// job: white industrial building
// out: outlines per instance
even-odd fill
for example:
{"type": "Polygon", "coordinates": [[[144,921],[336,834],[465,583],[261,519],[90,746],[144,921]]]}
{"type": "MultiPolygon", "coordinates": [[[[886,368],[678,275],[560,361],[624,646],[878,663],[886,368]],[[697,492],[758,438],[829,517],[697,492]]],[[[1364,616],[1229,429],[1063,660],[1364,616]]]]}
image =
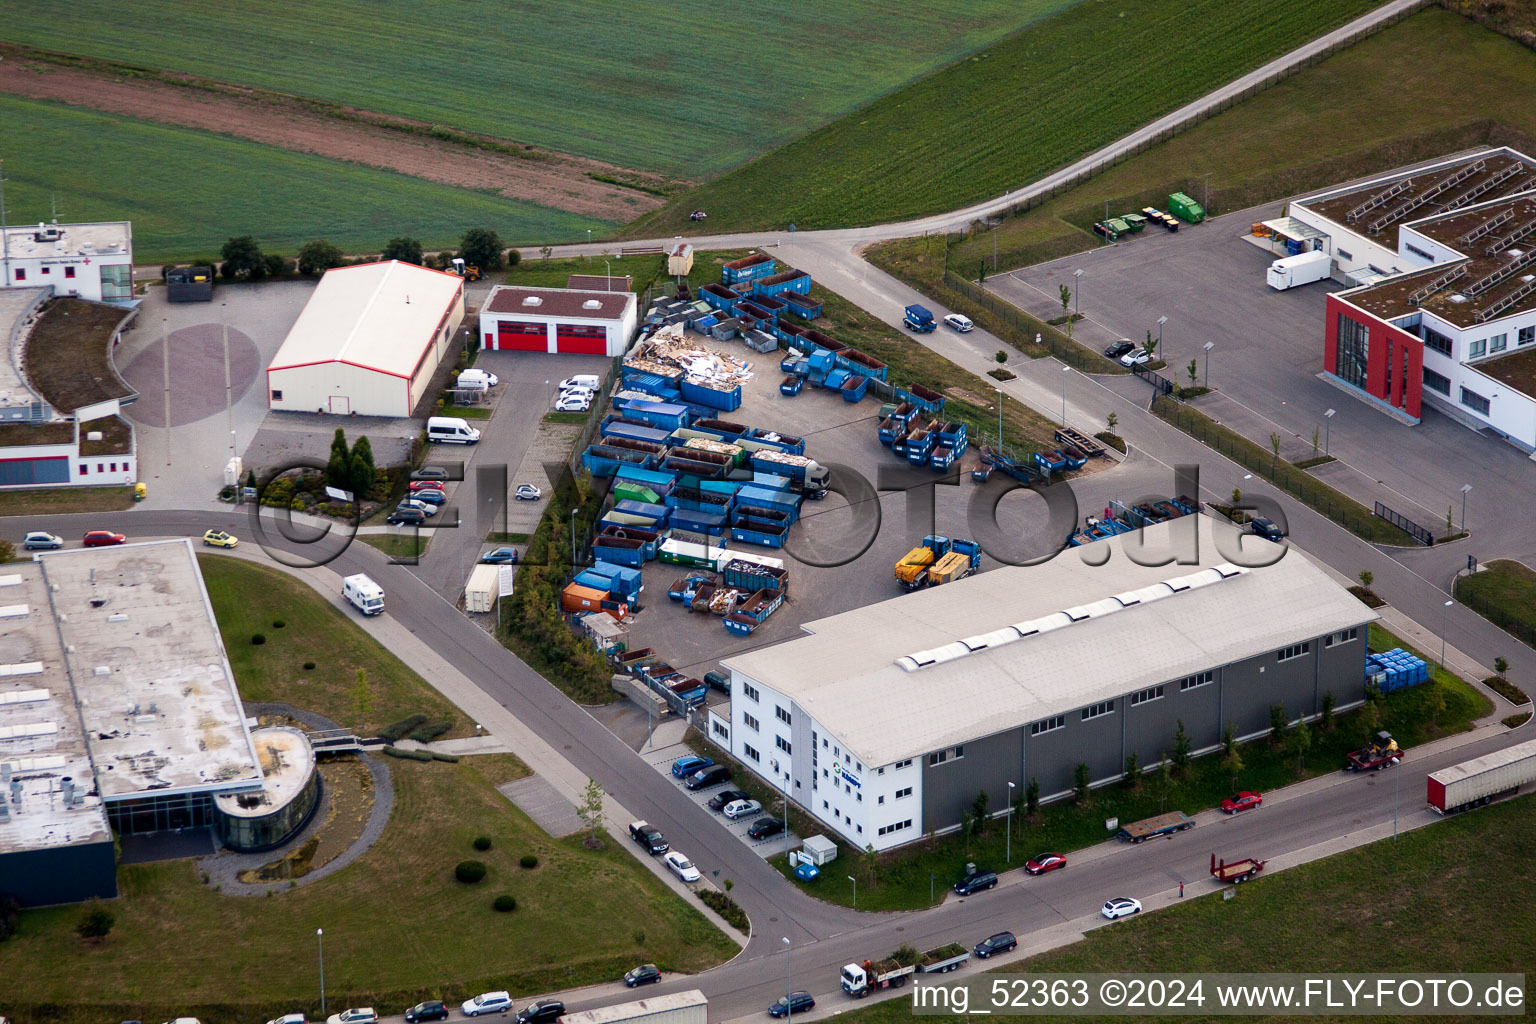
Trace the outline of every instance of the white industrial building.
{"type": "Polygon", "coordinates": [[[10,226],[0,230],[0,287],[52,287],[54,297],[72,296],[91,301],[124,303],[133,301],[131,224],[125,221],[60,225],[56,223],[27,226],[10,226]]]}
{"type": "Polygon", "coordinates": [[[1367,625],[1378,616],[1292,547],[1273,565],[1255,568],[1265,543],[1205,516],[1191,516],[1144,530],[1146,548],[1162,552],[1178,530],[1198,542],[1197,564],[1140,565],[1126,556],[1136,533],[1091,544],[1108,562],[1091,566],[1075,548],[1040,566],[1005,568],[805,624],[806,636],[728,658],[722,663],[731,673],[729,724],[715,720],[709,737],[856,848],[887,849],[956,827],[981,790],[999,813],[1035,779],[1045,800],[1069,793],[1078,763],[1086,764],[1095,785],[1118,779],[1130,754],[1149,769],[1173,746],[1178,721],[1183,723],[1195,751],[1215,749],[1228,722],[1246,739],[1268,733],[1270,706],[1280,704],[1291,722],[1317,715],[1325,692],[1343,709],[1363,699],[1367,625]]]}
{"type": "Polygon", "coordinates": [[[483,349],[565,353],[598,354],[616,358],[624,353],[638,326],[638,302],[634,293],[574,289],[499,286],[493,289],[480,313],[480,330],[483,349]]]}
{"type": "Polygon", "coordinates": [[[464,316],[463,278],[396,260],[327,270],[267,370],[270,409],[302,412],[397,417],[410,416],[423,397],[464,316]]]}

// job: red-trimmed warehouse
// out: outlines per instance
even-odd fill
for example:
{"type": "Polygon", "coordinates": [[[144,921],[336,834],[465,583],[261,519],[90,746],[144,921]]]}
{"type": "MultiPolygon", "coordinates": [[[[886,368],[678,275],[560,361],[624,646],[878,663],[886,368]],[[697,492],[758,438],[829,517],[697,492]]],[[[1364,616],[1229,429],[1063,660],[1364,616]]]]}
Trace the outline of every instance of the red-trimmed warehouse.
{"type": "Polygon", "coordinates": [[[623,354],[638,325],[638,307],[634,293],[511,286],[499,286],[493,289],[480,313],[481,344],[484,349],[560,353],[597,354],[615,357],[623,354]]]}

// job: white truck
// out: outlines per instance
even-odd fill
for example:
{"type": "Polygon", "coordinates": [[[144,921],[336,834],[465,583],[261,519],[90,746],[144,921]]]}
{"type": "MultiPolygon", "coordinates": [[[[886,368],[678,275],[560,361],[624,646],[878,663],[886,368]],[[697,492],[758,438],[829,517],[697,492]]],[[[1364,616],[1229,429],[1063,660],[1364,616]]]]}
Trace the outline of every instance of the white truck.
{"type": "Polygon", "coordinates": [[[1331,276],[1331,256],[1324,250],[1315,250],[1275,260],[1267,270],[1267,284],[1278,291],[1327,279],[1331,276]]]}
{"type": "Polygon", "coordinates": [[[686,990],[564,1015],[560,1019],[560,1024],[655,1024],[707,1024],[707,999],[700,990],[686,990]]]}
{"type": "Polygon", "coordinates": [[[356,574],[343,578],[343,597],[365,615],[372,616],[380,614],[384,611],[384,590],[366,574],[356,574]]]}
{"type": "Polygon", "coordinates": [[[1522,786],[1536,781],[1536,740],[1532,740],[1429,774],[1427,782],[1427,798],[1429,806],[1439,814],[1449,814],[1487,804],[1501,795],[1514,792],[1522,786]]]}
{"type": "Polygon", "coordinates": [[[903,987],[909,977],[917,973],[946,973],[959,968],[970,957],[970,950],[958,943],[950,943],[919,954],[911,946],[906,946],[880,961],[866,961],[862,964],[846,964],[840,972],[840,986],[847,995],[859,998],[879,989],[903,987]]]}

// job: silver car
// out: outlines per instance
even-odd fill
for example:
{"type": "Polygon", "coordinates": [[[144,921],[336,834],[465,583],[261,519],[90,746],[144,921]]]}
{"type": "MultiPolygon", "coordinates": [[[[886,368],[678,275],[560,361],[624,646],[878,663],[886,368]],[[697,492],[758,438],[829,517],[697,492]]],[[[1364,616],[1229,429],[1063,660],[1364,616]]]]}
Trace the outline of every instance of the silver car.
{"type": "Polygon", "coordinates": [[[26,534],[23,545],[26,550],[53,550],[62,548],[64,542],[61,537],[42,531],[35,531],[26,534]]]}

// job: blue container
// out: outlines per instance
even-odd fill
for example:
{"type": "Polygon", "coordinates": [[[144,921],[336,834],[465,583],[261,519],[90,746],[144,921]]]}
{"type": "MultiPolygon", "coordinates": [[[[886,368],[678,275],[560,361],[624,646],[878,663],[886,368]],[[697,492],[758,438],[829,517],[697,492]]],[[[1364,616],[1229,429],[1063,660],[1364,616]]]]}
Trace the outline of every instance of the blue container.
{"type": "Polygon", "coordinates": [[[625,418],[640,420],[656,428],[671,431],[688,426],[691,417],[686,407],[679,404],[632,400],[623,402],[622,411],[625,418]]]}
{"type": "Polygon", "coordinates": [[[611,548],[598,543],[593,546],[593,551],[596,556],[610,563],[626,565],[637,567],[643,564],[645,557],[645,548],[611,548]]]}
{"type": "Polygon", "coordinates": [[[621,512],[664,521],[671,512],[667,506],[627,499],[616,502],[615,509],[621,512]]]}
{"type": "Polygon", "coordinates": [[[621,466],[616,475],[618,479],[644,485],[660,493],[664,491],[670,491],[675,484],[675,475],[634,466],[621,466]]]}
{"type": "Polygon", "coordinates": [[[819,317],[823,310],[823,303],[806,296],[791,292],[780,295],[787,304],[787,312],[808,321],[819,317]]]}
{"type": "Polygon", "coordinates": [[[809,294],[812,281],[810,275],[801,270],[791,270],[761,278],[753,282],[754,295],[761,296],[765,295],[776,296],[788,292],[803,294],[809,294]]]}
{"type": "Polygon", "coordinates": [[[750,527],[738,525],[731,528],[731,538],[739,542],[769,547],[778,548],[783,547],[788,531],[788,527],[770,527],[765,525],[750,527]]]}
{"type": "Polygon", "coordinates": [[[739,384],[725,390],[706,386],[684,378],[680,387],[680,395],[687,402],[701,405],[717,411],[734,411],[741,406],[741,389],[739,384]]]}

